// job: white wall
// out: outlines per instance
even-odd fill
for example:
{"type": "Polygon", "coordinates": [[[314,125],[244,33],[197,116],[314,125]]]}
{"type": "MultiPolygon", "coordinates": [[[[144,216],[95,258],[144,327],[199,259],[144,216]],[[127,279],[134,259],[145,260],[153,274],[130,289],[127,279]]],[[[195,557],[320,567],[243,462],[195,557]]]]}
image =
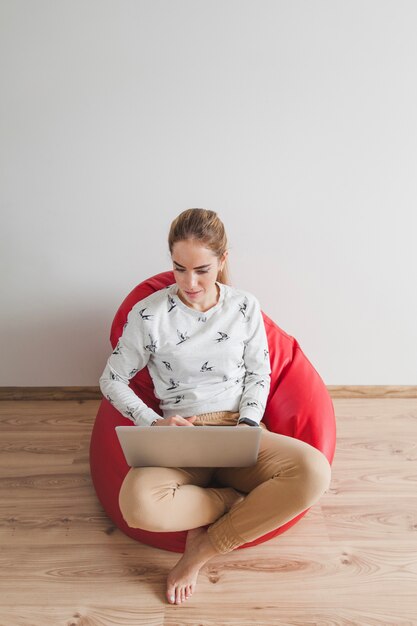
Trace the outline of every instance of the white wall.
{"type": "Polygon", "coordinates": [[[416,384],[417,152],[417,3],[411,0],[280,1],[250,0],[0,0],[0,62],[1,358],[0,386],[96,385],[110,351],[109,332],[113,316],[123,298],[139,281],[171,268],[166,240],[170,222],[185,208],[200,207],[216,210],[228,230],[233,285],[256,293],[264,312],[298,341],[327,384],[416,384]]]}

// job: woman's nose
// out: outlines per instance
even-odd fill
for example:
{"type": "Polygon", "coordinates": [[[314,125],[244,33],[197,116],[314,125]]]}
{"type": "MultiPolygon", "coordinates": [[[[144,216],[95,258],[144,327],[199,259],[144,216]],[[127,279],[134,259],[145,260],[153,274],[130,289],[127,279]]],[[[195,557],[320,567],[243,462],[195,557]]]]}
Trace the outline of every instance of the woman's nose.
{"type": "Polygon", "coordinates": [[[193,291],[195,289],[196,285],[196,281],[194,280],[190,281],[189,281],[187,285],[187,290],[189,291],[193,291]]]}

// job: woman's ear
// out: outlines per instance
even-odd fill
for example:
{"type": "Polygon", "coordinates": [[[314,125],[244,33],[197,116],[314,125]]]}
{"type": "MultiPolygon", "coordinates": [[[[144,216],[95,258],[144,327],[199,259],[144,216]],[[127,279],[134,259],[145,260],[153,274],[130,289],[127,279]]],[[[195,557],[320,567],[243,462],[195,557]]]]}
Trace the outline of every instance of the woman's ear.
{"type": "Polygon", "coordinates": [[[221,261],[221,270],[222,270],[227,259],[228,255],[228,250],[226,250],[223,255],[221,261]]]}

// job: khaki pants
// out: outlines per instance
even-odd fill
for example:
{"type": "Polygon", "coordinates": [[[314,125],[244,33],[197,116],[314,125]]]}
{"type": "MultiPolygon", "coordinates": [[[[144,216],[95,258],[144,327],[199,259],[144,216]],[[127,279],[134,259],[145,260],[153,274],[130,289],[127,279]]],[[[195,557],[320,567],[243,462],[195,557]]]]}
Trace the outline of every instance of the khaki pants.
{"type": "MultiPolygon", "coordinates": [[[[281,526],[316,503],[329,486],[331,478],[331,466],[323,453],[312,446],[300,440],[268,431],[261,421],[262,433],[257,463],[251,467],[200,468],[189,467],[181,468],[147,467],[131,468],[124,479],[119,495],[119,504],[123,517],[130,527],[157,532],[181,531],[210,524],[207,531],[213,545],[219,553],[226,553],[245,543],[252,541],[281,526]],[[243,500],[231,506],[231,500],[236,496],[235,489],[247,496],[243,500]],[[223,487],[207,487],[213,478],[223,487]]],[[[206,425],[236,425],[239,416],[238,412],[221,411],[199,415],[193,424],[206,425]]]]}

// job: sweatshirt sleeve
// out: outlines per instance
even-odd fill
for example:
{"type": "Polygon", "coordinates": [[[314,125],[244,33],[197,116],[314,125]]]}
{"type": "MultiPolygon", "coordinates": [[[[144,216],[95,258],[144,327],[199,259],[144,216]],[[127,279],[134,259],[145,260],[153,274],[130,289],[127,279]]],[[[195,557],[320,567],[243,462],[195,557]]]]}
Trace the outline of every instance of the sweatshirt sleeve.
{"type": "Polygon", "coordinates": [[[259,424],[263,416],[265,409],[270,387],[270,377],[271,369],[270,365],[268,344],[266,332],[259,301],[254,297],[254,303],[252,308],[248,325],[249,336],[245,343],[245,347],[243,356],[246,372],[243,392],[240,401],[239,412],[240,414],[239,419],[246,417],[255,421],[259,424]]]}
{"type": "Polygon", "coordinates": [[[144,403],[129,386],[129,381],[135,374],[146,366],[149,360],[150,353],[144,346],[143,320],[134,306],[129,313],[122,334],[115,348],[108,359],[104,370],[99,380],[100,390],[111,404],[115,406],[122,415],[130,419],[138,426],[150,426],[155,419],[162,419],[159,415],[144,403]]]}

